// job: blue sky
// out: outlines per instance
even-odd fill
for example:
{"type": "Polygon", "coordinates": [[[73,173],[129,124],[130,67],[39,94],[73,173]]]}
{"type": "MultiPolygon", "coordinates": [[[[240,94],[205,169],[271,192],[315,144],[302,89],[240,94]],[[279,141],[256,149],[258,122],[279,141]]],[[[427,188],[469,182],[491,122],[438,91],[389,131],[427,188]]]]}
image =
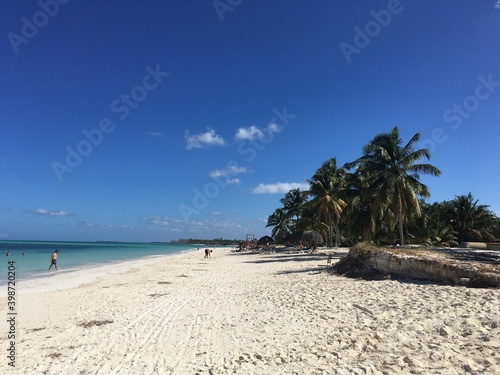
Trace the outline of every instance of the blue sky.
{"type": "Polygon", "coordinates": [[[301,186],[327,158],[336,157],[340,164],[356,159],[372,137],[397,125],[405,142],[416,132],[422,133],[421,146],[432,149],[431,162],[442,170],[442,176],[422,178],[432,191],[431,201],[443,201],[469,192],[500,215],[498,142],[500,132],[500,3],[495,0],[425,2],[421,1],[247,1],[111,1],[43,0],[2,3],[1,21],[0,102],[0,239],[166,241],[181,238],[243,238],[247,233],[259,236],[270,233],[265,222],[288,189],[301,186]]]}

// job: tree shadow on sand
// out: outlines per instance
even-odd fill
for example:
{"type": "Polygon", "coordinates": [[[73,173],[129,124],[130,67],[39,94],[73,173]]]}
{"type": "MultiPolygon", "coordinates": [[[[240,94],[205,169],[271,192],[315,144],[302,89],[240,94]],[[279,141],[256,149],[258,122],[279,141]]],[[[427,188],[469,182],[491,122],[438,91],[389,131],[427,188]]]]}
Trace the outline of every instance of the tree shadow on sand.
{"type": "Polygon", "coordinates": [[[265,258],[258,259],[246,261],[245,263],[263,264],[268,263],[278,263],[291,262],[295,262],[326,261],[327,257],[319,255],[314,255],[302,254],[304,255],[292,256],[274,256],[266,255],[265,258]]]}
{"type": "Polygon", "coordinates": [[[327,253],[322,252],[306,253],[301,253],[293,252],[291,253],[282,251],[272,255],[268,254],[253,253],[262,257],[255,260],[250,260],[245,263],[265,263],[284,262],[288,262],[292,261],[296,262],[313,261],[317,261],[319,262],[324,261],[326,266],[326,262],[329,257],[332,259],[332,262],[338,261],[341,258],[347,254],[345,251],[330,251],[327,253]]]}
{"type": "Polygon", "coordinates": [[[281,275],[300,274],[308,274],[311,276],[315,276],[322,273],[325,273],[326,269],[317,266],[315,267],[309,267],[300,269],[290,270],[280,271],[275,273],[275,275],[281,275]]]}
{"type": "Polygon", "coordinates": [[[461,261],[482,263],[485,264],[495,265],[500,267],[500,252],[491,250],[492,251],[480,251],[469,249],[462,249],[458,250],[454,249],[445,249],[441,251],[449,255],[453,259],[461,261]]]}

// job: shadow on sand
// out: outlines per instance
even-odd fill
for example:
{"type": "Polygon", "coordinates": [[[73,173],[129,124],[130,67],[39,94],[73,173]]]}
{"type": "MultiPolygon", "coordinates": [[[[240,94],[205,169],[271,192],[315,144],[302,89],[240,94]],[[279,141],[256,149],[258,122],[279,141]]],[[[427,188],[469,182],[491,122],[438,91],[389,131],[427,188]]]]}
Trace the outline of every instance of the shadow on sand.
{"type": "Polygon", "coordinates": [[[279,255],[263,255],[263,258],[252,260],[246,261],[245,263],[263,264],[268,263],[292,262],[317,261],[326,261],[327,258],[328,257],[316,254],[311,255],[309,254],[300,254],[298,255],[291,255],[287,256],[279,255]]]}
{"type": "Polygon", "coordinates": [[[480,263],[500,266],[500,252],[491,250],[489,251],[482,250],[462,249],[446,249],[442,252],[446,253],[456,260],[470,262],[476,262],[480,263]]]}
{"type": "MultiPolygon", "coordinates": [[[[290,254],[287,252],[283,252],[272,255],[261,255],[261,258],[247,261],[244,263],[262,264],[273,263],[296,262],[313,262],[312,266],[299,269],[280,271],[275,274],[278,275],[301,274],[307,274],[316,275],[328,271],[331,267],[327,266],[327,260],[331,253],[331,264],[335,264],[338,260],[346,254],[345,252],[330,251],[329,253],[314,253],[290,254]]],[[[255,253],[256,255],[260,255],[259,253],[255,253]]]]}

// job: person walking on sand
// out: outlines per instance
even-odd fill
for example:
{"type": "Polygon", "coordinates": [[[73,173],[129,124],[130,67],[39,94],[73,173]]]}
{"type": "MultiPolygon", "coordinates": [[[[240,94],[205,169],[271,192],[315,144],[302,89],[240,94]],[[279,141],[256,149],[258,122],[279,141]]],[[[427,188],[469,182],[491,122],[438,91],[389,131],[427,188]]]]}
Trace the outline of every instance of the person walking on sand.
{"type": "Polygon", "coordinates": [[[57,260],[58,250],[56,249],[53,253],[51,257],[51,264],[47,271],[50,271],[53,265],[54,267],[55,265],[55,269],[58,270],[57,265],[57,260]]]}

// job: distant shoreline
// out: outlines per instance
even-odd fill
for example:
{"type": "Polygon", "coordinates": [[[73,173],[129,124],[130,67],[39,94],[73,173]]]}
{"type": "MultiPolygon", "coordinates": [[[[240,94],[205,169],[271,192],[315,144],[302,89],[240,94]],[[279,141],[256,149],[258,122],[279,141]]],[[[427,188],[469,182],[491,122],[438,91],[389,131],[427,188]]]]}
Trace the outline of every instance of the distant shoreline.
{"type": "MultiPolygon", "coordinates": [[[[93,268],[108,264],[114,264],[130,260],[182,253],[187,251],[196,250],[197,246],[193,245],[182,245],[158,243],[157,244],[145,243],[105,242],[53,242],[23,241],[0,242],[0,256],[9,252],[10,256],[4,258],[15,262],[17,280],[25,280],[48,277],[56,272],[68,274],[76,270],[93,268]],[[55,249],[59,249],[58,270],[47,271],[50,261],[50,256],[55,249]]],[[[3,261],[0,265],[0,272],[6,272],[7,263],[3,261]]],[[[5,279],[0,281],[0,286],[6,283],[5,279]]]]}

